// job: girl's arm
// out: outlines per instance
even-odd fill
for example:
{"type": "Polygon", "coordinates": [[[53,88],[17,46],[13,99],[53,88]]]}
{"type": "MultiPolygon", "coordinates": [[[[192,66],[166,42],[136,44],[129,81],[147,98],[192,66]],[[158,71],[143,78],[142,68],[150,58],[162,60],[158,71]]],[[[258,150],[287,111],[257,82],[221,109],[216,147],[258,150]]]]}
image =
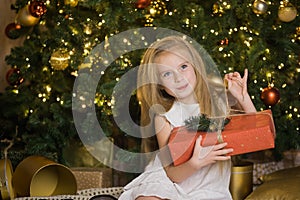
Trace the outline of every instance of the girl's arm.
{"type": "Polygon", "coordinates": [[[156,134],[160,150],[160,158],[166,172],[171,181],[176,182],[181,182],[192,175],[203,167],[210,164],[214,163],[217,161],[226,160],[230,159],[230,156],[224,156],[228,153],[234,151],[231,149],[222,149],[228,144],[224,143],[208,147],[203,147],[200,145],[202,137],[198,138],[195,145],[194,152],[192,158],[188,161],[178,166],[174,166],[171,161],[170,155],[166,147],[171,131],[171,127],[164,117],[160,116],[156,116],[155,119],[156,134]],[[206,151],[200,151],[204,149],[206,151]]]}
{"type": "Polygon", "coordinates": [[[225,79],[227,82],[227,86],[229,91],[237,100],[239,104],[246,113],[255,112],[256,112],[256,109],[249,95],[247,89],[247,85],[248,71],[246,68],[244,71],[244,77],[240,77],[242,76],[237,72],[230,73],[225,75],[225,79]]]}

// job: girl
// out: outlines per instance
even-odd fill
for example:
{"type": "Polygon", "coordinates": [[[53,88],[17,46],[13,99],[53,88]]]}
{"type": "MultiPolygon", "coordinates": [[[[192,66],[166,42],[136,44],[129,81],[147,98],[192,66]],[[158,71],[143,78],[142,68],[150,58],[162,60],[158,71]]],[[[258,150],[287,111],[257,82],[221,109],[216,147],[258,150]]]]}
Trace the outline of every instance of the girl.
{"type": "MultiPolygon", "coordinates": [[[[201,146],[201,136],[197,139],[192,157],[186,162],[178,166],[173,165],[166,147],[171,131],[175,127],[184,125],[184,120],[192,116],[196,116],[201,113],[210,116],[226,116],[228,110],[226,94],[224,85],[216,77],[211,75],[216,67],[211,59],[206,52],[201,48],[199,53],[194,46],[182,37],[176,36],[169,36],[154,43],[144,54],[141,65],[138,72],[138,87],[137,96],[141,104],[141,125],[143,125],[142,132],[148,137],[143,139],[142,148],[147,152],[155,150],[158,146],[159,150],[154,159],[147,165],[144,173],[125,186],[123,194],[118,198],[121,200],[154,200],[165,199],[180,200],[184,199],[188,200],[217,199],[223,200],[232,199],[229,190],[229,185],[231,168],[230,157],[225,155],[235,150],[226,148],[227,143],[221,143],[213,146],[205,147],[201,146]],[[156,133],[151,137],[151,133],[156,133]]],[[[238,72],[226,74],[225,78],[228,90],[231,94],[238,102],[245,112],[257,112],[247,91],[247,71],[246,69],[242,78],[238,72]]]]}

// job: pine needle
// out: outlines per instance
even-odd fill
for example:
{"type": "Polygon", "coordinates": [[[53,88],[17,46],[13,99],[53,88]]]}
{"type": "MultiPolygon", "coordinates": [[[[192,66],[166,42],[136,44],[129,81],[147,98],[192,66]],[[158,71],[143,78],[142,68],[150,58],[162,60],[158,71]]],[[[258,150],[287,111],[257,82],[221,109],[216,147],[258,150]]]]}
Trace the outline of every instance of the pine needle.
{"type": "Polygon", "coordinates": [[[210,118],[206,116],[208,115],[202,114],[198,116],[193,116],[185,120],[184,122],[187,129],[187,130],[192,131],[212,132],[214,132],[220,130],[220,129],[223,130],[226,124],[227,125],[230,121],[230,119],[228,118],[210,118]]]}

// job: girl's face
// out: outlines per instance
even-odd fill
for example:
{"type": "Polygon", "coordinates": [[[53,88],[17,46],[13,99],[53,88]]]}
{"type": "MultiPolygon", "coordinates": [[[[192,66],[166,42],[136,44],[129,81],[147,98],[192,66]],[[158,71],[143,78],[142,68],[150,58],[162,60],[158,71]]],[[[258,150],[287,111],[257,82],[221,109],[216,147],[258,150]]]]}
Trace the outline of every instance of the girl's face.
{"type": "Polygon", "coordinates": [[[196,84],[196,76],[194,68],[191,64],[181,57],[177,55],[170,52],[162,52],[155,60],[158,65],[158,70],[160,81],[164,88],[166,92],[170,95],[174,97],[179,101],[185,103],[196,103],[196,99],[194,91],[196,84]]]}

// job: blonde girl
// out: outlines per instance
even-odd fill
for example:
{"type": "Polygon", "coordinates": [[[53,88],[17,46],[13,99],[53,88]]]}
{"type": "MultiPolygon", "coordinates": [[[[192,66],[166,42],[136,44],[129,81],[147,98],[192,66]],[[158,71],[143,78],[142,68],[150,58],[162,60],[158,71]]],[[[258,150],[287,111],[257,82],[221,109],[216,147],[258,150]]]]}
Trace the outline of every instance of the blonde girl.
{"type": "MultiPolygon", "coordinates": [[[[224,84],[218,77],[215,64],[205,50],[180,36],[170,36],[157,41],[148,48],[143,56],[142,63],[138,71],[138,87],[137,96],[141,106],[141,123],[143,136],[142,149],[146,152],[152,152],[159,149],[155,157],[147,166],[142,174],[124,187],[124,192],[119,199],[134,200],[185,199],[189,200],[214,199],[232,199],[229,191],[230,171],[230,157],[225,155],[235,150],[226,148],[226,142],[205,148],[200,145],[202,138],[197,139],[192,157],[186,162],[178,166],[173,165],[166,147],[171,131],[175,127],[184,125],[184,120],[192,116],[196,116],[201,113],[210,116],[226,116],[229,111],[224,84]]],[[[225,74],[228,90],[246,112],[256,112],[255,108],[247,91],[247,69],[242,78],[238,72],[225,74]]]]}

